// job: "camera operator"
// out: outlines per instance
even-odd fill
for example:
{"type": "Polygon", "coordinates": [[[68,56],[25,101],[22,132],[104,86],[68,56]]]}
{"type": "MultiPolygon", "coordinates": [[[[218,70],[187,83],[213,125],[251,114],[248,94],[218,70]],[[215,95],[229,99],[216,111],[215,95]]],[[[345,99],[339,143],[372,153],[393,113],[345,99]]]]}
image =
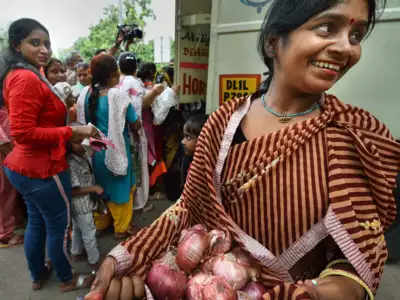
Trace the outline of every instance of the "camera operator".
{"type": "Polygon", "coordinates": [[[104,54],[108,54],[115,57],[118,51],[120,50],[121,44],[125,43],[125,48],[124,46],[125,51],[129,51],[129,48],[131,44],[136,40],[134,39],[142,39],[143,37],[143,33],[138,27],[136,24],[130,25],[123,24],[125,25],[118,25],[118,32],[114,43],[112,47],[108,50],[104,49],[100,49],[95,52],[95,56],[103,53],[104,54]]]}

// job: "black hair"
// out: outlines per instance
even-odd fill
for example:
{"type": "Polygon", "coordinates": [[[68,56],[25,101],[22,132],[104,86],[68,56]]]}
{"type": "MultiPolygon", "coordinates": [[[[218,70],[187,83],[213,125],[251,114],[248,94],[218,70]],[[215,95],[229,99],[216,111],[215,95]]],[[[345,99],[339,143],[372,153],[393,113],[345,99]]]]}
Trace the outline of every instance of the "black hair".
{"type": "Polygon", "coordinates": [[[188,118],[184,125],[184,127],[188,133],[194,136],[199,136],[202,128],[205,123],[206,123],[208,116],[204,114],[195,114],[197,115],[193,115],[188,118]]]}
{"type": "Polygon", "coordinates": [[[52,64],[57,63],[61,63],[59,64],[64,65],[62,61],[56,58],[51,58],[47,64],[44,68],[44,72],[47,79],[48,75],[48,71],[52,64]]]}
{"type": "Polygon", "coordinates": [[[171,66],[164,66],[162,69],[162,71],[168,75],[169,79],[170,82],[168,82],[172,85],[174,82],[174,68],[171,66]]]}
{"type": "Polygon", "coordinates": [[[4,80],[9,71],[19,63],[27,63],[23,57],[16,49],[26,37],[28,37],[34,30],[39,29],[44,31],[48,36],[49,34],[48,30],[41,24],[37,21],[33,19],[27,18],[22,18],[13,22],[10,26],[8,30],[8,49],[4,52],[2,54],[0,65],[0,107],[2,107],[4,100],[2,95],[3,85],[4,80]]]}
{"type": "Polygon", "coordinates": [[[113,56],[105,54],[101,54],[94,57],[91,61],[90,65],[90,69],[92,77],[91,87],[92,91],[91,92],[88,100],[89,106],[89,112],[90,122],[96,125],[97,121],[96,116],[97,105],[101,87],[105,87],[110,79],[114,73],[118,71],[117,63],[113,56]]]}
{"type": "Polygon", "coordinates": [[[149,62],[145,62],[140,65],[140,66],[137,73],[137,77],[140,78],[143,82],[148,81],[153,81],[156,71],[156,65],[153,63],[149,62]]]}
{"type": "Polygon", "coordinates": [[[89,64],[85,62],[81,62],[76,65],[76,69],[81,69],[85,70],[89,69],[89,64]]]}
{"type": "Polygon", "coordinates": [[[102,53],[103,52],[107,52],[107,50],[103,48],[101,49],[99,49],[95,51],[94,56],[96,56],[102,53]]]}
{"type": "MultiPolygon", "coordinates": [[[[284,43],[286,41],[289,34],[305,23],[314,16],[326,10],[335,6],[341,2],[341,0],[274,0],[268,9],[268,10],[264,19],[258,41],[258,51],[269,70],[267,79],[262,83],[258,91],[254,96],[257,97],[266,92],[268,89],[274,74],[273,63],[273,58],[270,57],[266,51],[266,45],[271,37],[277,37],[282,38],[284,43]]],[[[364,0],[368,2],[368,34],[372,31],[375,25],[377,17],[377,10],[383,10],[386,4],[386,0],[364,0]]]]}
{"type": "Polygon", "coordinates": [[[80,56],[80,55],[78,51],[72,51],[68,57],[66,58],[65,63],[68,67],[69,66],[73,63],[77,56],[81,57],[80,56]]]}
{"type": "Polygon", "coordinates": [[[137,67],[137,65],[136,58],[134,54],[130,52],[124,52],[119,56],[119,60],[118,61],[120,70],[123,74],[128,75],[134,75],[136,71],[137,67]]]}

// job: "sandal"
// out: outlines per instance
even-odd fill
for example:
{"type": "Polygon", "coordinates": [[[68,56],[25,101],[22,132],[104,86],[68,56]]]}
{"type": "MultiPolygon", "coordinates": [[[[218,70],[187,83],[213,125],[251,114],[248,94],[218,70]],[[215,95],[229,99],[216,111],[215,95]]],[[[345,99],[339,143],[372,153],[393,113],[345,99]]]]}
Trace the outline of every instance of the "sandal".
{"type": "Polygon", "coordinates": [[[95,278],[95,274],[74,274],[73,279],[65,283],[62,283],[60,287],[60,291],[64,293],[79,289],[86,288],[90,288],[91,285],[95,278]]]}
{"type": "Polygon", "coordinates": [[[21,245],[24,243],[24,236],[22,235],[17,234],[13,233],[11,237],[5,240],[1,241],[0,242],[0,248],[8,248],[16,246],[21,245]]]}
{"type": "Polygon", "coordinates": [[[41,275],[41,279],[32,282],[32,290],[37,291],[35,290],[40,290],[45,282],[49,279],[52,271],[52,266],[51,261],[47,261],[45,264],[45,270],[43,274],[41,275]]]}

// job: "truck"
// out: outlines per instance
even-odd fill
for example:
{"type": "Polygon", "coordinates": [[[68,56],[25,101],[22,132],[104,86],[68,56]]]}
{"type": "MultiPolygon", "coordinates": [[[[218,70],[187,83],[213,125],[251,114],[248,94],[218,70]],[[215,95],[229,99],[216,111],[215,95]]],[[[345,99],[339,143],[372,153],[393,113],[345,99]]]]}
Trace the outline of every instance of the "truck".
{"type": "MultiPolygon", "coordinates": [[[[188,103],[202,101],[206,103],[206,113],[209,114],[216,110],[222,103],[236,97],[245,96],[254,92],[262,80],[267,69],[257,52],[256,46],[262,22],[272,0],[176,0],[175,64],[176,68],[175,81],[181,85],[181,103],[188,103]]],[[[400,57],[400,0],[387,0],[387,5],[380,18],[373,33],[362,44],[362,59],[328,93],[333,93],[344,102],[364,108],[369,111],[386,124],[396,138],[400,138],[400,96],[396,87],[399,83],[400,57]]]]}

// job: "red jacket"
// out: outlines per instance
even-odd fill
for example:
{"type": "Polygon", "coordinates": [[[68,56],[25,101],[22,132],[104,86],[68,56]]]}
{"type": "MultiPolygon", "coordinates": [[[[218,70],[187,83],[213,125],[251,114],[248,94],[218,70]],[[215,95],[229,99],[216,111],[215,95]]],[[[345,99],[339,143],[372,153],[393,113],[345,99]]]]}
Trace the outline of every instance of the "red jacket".
{"type": "Polygon", "coordinates": [[[66,156],[66,142],[72,137],[72,129],[65,125],[67,111],[65,106],[58,97],[54,95],[46,84],[40,80],[38,76],[31,71],[23,69],[19,69],[10,72],[5,79],[3,93],[6,105],[9,112],[9,116],[11,135],[14,140],[14,148],[10,154],[5,159],[4,165],[14,171],[25,176],[33,178],[47,178],[67,169],[68,167],[66,156]]]}

